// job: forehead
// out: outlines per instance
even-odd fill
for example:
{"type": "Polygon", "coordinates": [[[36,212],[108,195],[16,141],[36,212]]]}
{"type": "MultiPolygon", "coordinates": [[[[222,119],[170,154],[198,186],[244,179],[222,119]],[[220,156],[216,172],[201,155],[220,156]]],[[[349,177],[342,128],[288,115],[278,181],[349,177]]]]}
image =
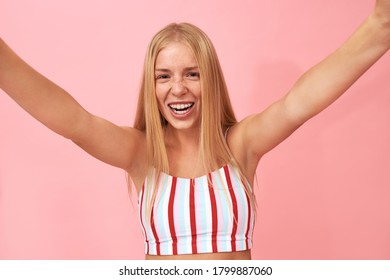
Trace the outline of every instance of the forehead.
{"type": "Polygon", "coordinates": [[[179,42],[172,42],[162,49],[161,49],[156,59],[156,68],[164,68],[187,67],[193,67],[198,66],[195,56],[192,50],[184,44],[179,42]]]}

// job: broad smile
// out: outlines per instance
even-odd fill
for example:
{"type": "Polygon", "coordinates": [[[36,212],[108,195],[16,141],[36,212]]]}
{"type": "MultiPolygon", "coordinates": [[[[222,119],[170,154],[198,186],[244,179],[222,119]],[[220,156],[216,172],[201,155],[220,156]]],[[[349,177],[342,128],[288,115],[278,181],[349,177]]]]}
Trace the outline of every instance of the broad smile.
{"type": "Polygon", "coordinates": [[[174,103],[168,104],[168,105],[172,112],[176,115],[186,115],[191,109],[194,105],[196,103],[192,102],[187,102],[189,103],[174,103]]]}

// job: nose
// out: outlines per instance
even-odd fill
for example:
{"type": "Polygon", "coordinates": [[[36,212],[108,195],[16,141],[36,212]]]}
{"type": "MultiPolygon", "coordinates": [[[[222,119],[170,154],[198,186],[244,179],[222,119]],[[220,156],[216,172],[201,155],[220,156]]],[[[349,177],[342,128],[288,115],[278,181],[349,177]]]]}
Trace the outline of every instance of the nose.
{"type": "Polygon", "coordinates": [[[172,81],[171,88],[171,93],[177,96],[184,94],[188,91],[187,88],[183,82],[183,80],[179,79],[181,80],[178,80],[172,81]]]}

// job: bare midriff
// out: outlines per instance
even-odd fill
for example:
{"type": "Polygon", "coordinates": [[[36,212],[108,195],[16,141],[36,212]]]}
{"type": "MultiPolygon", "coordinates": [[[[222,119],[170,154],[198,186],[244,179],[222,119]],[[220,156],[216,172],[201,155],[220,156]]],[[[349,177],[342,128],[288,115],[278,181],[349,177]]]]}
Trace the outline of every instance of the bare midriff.
{"type": "Polygon", "coordinates": [[[251,260],[251,253],[250,249],[245,251],[232,252],[210,253],[195,254],[175,255],[160,256],[154,255],[146,255],[145,258],[147,260],[251,260]]]}

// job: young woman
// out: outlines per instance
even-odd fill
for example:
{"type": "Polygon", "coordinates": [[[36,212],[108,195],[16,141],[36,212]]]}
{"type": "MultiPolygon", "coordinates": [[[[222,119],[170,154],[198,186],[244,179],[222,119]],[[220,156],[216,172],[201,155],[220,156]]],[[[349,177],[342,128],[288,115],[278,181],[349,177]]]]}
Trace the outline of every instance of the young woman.
{"type": "Polygon", "coordinates": [[[252,235],[255,217],[255,201],[252,189],[256,167],[261,157],[281,142],[305,122],[328,106],[340,96],[390,48],[390,0],[377,0],[375,8],[366,20],[341,47],[308,71],[299,79],[287,94],[263,111],[238,122],[234,115],[216,53],[208,37],[196,27],[190,24],[171,24],[155,35],[147,50],[143,77],[135,123],[133,127],[120,127],[86,111],[65,91],[38,73],[22,60],[1,40],[0,45],[0,87],[24,109],[53,131],[71,140],[91,155],[111,165],[124,169],[129,175],[139,196],[140,219],[145,238],[146,259],[251,259],[252,235]]]}

